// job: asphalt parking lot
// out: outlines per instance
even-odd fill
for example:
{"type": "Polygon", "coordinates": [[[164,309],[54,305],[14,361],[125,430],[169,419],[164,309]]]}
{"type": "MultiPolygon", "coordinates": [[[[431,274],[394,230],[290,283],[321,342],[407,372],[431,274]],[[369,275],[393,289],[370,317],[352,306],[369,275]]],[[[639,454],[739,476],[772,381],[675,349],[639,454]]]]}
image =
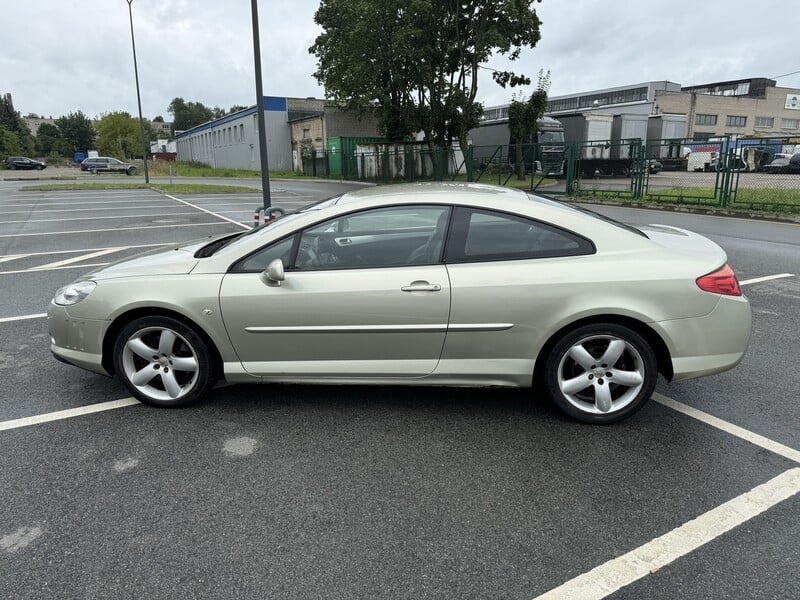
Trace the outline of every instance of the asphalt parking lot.
{"type": "MultiPolygon", "coordinates": [[[[247,228],[261,194],[168,196],[148,191],[21,192],[19,182],[0,182],[0,488],[0,598],[540,598],[799,598],[800,523],[800,399],[797,394],[800,324],[800,225],[606,207],[598,210],[631,223],[658,222],[694,229],[722,245],[754,306],[754,334],[742,365],[718,376],[676,384],[660,382],[654,400],[631,420],[606,428],[570,422],[531,390],[427,389],[382,387],[236,386],[218,388],[207,403],[181,410],[156,410],[132,402],[121,383],[56,362],[50,355],[44,313],[55,289],[97,266],[165,244],[247,228]]],[[[345,184],[273,181],[273,204],[292,209],[341,191],[345,184]]]]}

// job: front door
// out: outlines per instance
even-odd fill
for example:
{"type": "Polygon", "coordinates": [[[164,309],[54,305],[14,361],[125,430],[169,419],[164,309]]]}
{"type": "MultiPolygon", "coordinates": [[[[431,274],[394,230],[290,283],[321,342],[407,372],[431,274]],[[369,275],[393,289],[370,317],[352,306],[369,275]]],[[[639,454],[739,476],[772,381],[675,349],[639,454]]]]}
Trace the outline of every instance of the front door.
{"type": "Polygon", "coordinates": [[[342,217],[297,233],[301,237],[295,245],[292,237],[263,249],[264,258],[254,255],[224,277],[220,292],[222,313],[228,333],[246,371],[262,376],[301,375],[317,378],[358,377],[362,378],[419,377],[432,373],[438,362],[446,334],[450,305],[449,277],[440,257],[449,208],[437,206],[381,208],[342,217]],[[263,282],[259,272],[276,256],[282,258],[288,267],[282,285],[272,288],[263,282]]]}

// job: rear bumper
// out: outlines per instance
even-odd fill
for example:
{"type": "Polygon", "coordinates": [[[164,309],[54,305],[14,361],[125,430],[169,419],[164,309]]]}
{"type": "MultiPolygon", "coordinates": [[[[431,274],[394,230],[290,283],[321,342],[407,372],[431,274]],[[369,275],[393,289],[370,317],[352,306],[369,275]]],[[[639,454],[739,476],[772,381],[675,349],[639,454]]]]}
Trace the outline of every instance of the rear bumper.
{"type": "Polygon", "coordinates": [[[752,318],[750,304],[746,297],[721,296],[717,305],[711,313],[702,317],[658,322],[654,324],[667,344],[672,359],[673,381],[679,381],[719,373],[735,367],[745,355],[751,334],[752,326],[752,318]]]}

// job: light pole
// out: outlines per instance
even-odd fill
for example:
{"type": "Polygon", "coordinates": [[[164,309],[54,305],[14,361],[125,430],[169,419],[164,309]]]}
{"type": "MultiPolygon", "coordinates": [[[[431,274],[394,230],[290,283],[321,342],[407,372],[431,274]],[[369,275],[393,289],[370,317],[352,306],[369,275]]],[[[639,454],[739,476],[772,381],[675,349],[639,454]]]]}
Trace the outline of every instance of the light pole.
{"type": "Polygon", "coordinates": [[[149,176],[147,160],[147,143],[145,139],[145,132],[142,114],[141,101],[136,54],[132,12],[132,4],[133,0],[126,0],[129,7],[129,12],[131,35],[135,76],[137,99],[142,146],[145,178],[145,182],[149,184],[149,176]]]}
{"type": "Polygon", "coordinates": [[[256,92],[256,109],[259,132],[259,145],[262,182],[263,204],[265,215],[271,206],[271,200],[269,182],[269,172],[267,150],[266,127],[265,123],[261,63],[257,0],[251,1],[255,72],[256,92]]]}

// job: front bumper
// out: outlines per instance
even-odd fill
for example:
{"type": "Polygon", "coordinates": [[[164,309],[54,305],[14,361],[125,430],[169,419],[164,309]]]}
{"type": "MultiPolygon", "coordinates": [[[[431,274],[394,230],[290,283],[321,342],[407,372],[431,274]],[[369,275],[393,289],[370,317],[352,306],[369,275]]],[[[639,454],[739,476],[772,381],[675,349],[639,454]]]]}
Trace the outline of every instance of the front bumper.
{"type": "Polygon", "coordinates": [[[51,352],[61,361],[101,374],[111,376],[102,365],[102,354],[103,338],[111,322],[106,320],[78,319],[70,316],[67,307],[58,306],[51,302],[48,308],[47,321],[51,342],[51,352]]]}

